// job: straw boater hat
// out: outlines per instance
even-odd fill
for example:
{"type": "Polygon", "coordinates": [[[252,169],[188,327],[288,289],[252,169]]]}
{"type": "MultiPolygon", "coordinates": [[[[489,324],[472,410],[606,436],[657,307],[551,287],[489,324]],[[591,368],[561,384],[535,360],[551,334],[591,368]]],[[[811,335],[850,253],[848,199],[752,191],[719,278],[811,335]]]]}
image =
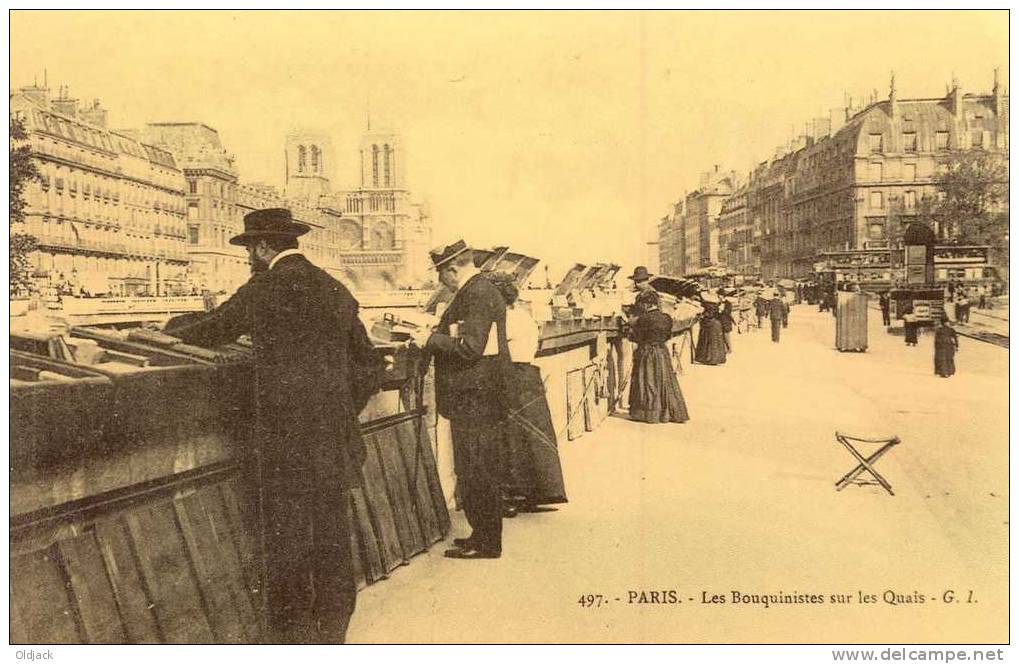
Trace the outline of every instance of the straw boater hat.
{"type": "Polygon", "coordinates": [[[251,212],[244,216],[244,232],[229,239],[230,244],[241,246],[247,246],[261,239],[272,237],[298,237],[308,232],[311,228],[304,224],[294,222],[290,210],[283,208],[269,208],[251,212]]]}
{"type": "Polygon", "coordinates": [[[466,244],[464,240],[461,239],[452,244],[436,248],[430,251],[430,257],[433,263],[433,267],[437,270],[442,266],[470,249],[466,244]]]}
{"type": "Polygon", "coordinates": [[[705,291],[700,294],[700,297],[703,302],[714,303],[720,303],[720,298],[717,293],[710,291],[705,291]]]}

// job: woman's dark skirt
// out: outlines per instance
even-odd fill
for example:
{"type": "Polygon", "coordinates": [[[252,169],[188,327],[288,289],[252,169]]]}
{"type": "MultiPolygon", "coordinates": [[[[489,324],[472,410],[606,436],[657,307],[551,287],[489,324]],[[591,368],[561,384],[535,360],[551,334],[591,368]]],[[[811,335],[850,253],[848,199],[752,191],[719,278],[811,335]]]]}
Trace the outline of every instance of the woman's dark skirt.
{"type": "Polygon", "coordinates": [[[663,343],[638,345],[634,353],[629,400],[629,414],[631,419],[649,423],[686,422],[690,417],[676,377],[668,350],[663,343]]]}
{"type": "Polygon", "coordinates": [[[955,371],[955,365],[954,361],[955,349],[954,345],[946,344],[935,344],[935,354],[934,358],[935,374],[939,376],[946,377],[954,375],[955,371]]]}
{"type": "Polygon", "coordinates": [[[522,497],[525,503],[533,505],[543,505],[567,502],[561,465],[558,452],[556,436],[539,368],[533,365],[524,363],[514,363],[508,378],[508,398],[512,401],[506,428],[506,471],[505,488],[508,494],[522,497]]]}
{"type": "Polygon", "coordinates": [[[718,318],[703,318],[701,322],[695,354],[695,361],[700,364],[716,365],[725,363],[727,353],[722,324],[718,318]]]}

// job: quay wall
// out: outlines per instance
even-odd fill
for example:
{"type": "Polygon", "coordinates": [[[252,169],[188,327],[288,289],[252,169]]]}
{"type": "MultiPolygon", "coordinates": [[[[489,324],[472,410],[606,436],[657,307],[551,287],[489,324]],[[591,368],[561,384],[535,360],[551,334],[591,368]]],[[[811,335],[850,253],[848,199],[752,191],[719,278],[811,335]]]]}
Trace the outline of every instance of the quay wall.
{"type": "MultiPolygon", "coordinates": [[[[260,556],[250,487],[257,485],[243,451],[251,444],[251,368],[244,349],[234,348],[220,357],[181,346],[166,348],[90,335],[104,348],[144,359],[135,372],[73,364],[11,351],[11,365],[22,380],[11,380],[11,643],[252,643],[261,639],[260,556]]],[[[360,588],[384,580],[450,533],[450,511],[456,502],[449,426],[435,414],[432,373],[415,349],[378,348],[389,362],[384,390],[373,398],[360,418],[369,454],[362,471],[362,486],[352,491],[350,509],[355,526],[351,543],[360,588]]],[[[574,444],[619,408],[625,397],[632,350],[616,319],[546,323],[536,364],[540,367],[560,445],[574,444]]],[[[680,330],[675,340],[681,347],[689,331],[680,330]]]]}

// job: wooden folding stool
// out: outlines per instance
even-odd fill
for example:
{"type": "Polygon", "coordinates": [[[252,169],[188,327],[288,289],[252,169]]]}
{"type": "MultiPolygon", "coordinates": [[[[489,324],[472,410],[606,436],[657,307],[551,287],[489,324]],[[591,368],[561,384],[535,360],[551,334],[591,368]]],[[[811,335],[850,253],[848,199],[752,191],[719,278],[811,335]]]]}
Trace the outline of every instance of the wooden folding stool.
{"type": "Polygon", "coordinates": [[[895,495],[890,484],[873,467],[877,460],[893,447],[901,442],[897,436],[885,439],[869,439],[849,436],[836,431],[835,436],[837,441],[843,445],[858,462],[857,466],[835,483],[836,490],[841,490],[850,484],[865,485],[880,485],[891,495],[895,495]],[[858,443],[881,444],[879,448],[868,457],[864,457],[854,446],[853,442],[858,443]],[[869,480],[857,479],[864,472],[868,472],[875,480],[869,480]]]}

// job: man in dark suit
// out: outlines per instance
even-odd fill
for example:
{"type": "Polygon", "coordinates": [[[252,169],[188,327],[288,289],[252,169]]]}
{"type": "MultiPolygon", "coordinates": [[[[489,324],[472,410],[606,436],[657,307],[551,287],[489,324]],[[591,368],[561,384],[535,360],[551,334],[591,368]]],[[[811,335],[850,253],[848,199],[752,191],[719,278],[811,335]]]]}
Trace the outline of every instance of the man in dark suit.
{"type": "Polygon", "coordinates": [[[358,303],[342,284],[308,261],[298,249],[297,237],[310,230],[303,224],[293,223],[289,209],[268,209],[253,212],[244,217],[245,232],[229,241],[247,248],[253,275],[231,298],[209,313],[170,320],[164,331],[194,345],[213,346],[230,342],[245,334],[252,338],[255,367],[255,414],[253,448],[244,460],[253,466],[257,487],[267,642],[288,643],[343,643],[356,598],[350,531],[349,488],[358,483],[365,452],[358,422],[359,413],[376,390],[382,366],[357,315],[358,303]]]}
{"type": "Polygon", "coordinates": [[[778,343],[780,340],[781,329],[787,325],[788,306],[778,291],[774,290],[771,294],[771,298],[768,303],[767,313],[771,323],[772,341],[778,343]]]}
{"type": "Polygon", "coordinates": [[[506,303],[499,291],[474,264],[471,250],[461,241],[430,253],[441,283],[455,293],[434,330],[422,330],[414,335],[415,342],[435,355],[436,395],[438,413],[449,420],[454,450],[454,465],[465,515],[472,529],[471,536],[454,540],[455,547],[446,552],[446,557],[462,559],[499,558],[502,548],[502,504],[500,488],[503,474],[501,448],[503,422],[506,416],[503,392],[510,361],[506,333],[506,303]]]}
{"type": "Polygon", "coordinates": [[[882,291],[879,295],[879,305],[882,316],[882,324],[887,327],[891,325],[890,316],[890,298],[889,291],[882,291]]]}

